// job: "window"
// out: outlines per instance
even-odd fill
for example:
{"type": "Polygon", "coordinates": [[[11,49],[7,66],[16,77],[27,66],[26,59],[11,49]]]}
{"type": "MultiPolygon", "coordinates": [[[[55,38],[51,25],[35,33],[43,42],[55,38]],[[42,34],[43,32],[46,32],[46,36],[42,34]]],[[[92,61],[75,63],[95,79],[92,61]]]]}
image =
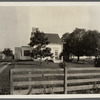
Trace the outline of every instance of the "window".
{"type": "Polygon", "coordinates": [[[30,56],[30,51],[28,50],[24,50],[24,56],[30,56]]]}
{"type": "Polygon", "coordinates": [[[58,60],[59,59],[58,54],[58,50],[55,50],[55,59],[58,60]]]}

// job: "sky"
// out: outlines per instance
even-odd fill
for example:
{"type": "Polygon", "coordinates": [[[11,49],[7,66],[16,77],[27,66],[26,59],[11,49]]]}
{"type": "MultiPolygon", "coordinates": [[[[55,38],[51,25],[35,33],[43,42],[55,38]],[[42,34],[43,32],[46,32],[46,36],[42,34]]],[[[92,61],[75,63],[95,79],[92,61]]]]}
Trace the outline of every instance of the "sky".
{"type": "Polygon", "coordinates": [[[94,30],[94,29],[100,31],[100,6],[0,6],[0,50],[2,50],[5,48],[11,48],[13,51],[15,47],[25,46],[29,43],[31,34],[32,28],[33,27],[39,28],[39,30],[44,32],[45,33],[55,33],[59,34],[60,38],[64,33],[68,32],[70,33],[76,28],[82,28],[94,30]]]}

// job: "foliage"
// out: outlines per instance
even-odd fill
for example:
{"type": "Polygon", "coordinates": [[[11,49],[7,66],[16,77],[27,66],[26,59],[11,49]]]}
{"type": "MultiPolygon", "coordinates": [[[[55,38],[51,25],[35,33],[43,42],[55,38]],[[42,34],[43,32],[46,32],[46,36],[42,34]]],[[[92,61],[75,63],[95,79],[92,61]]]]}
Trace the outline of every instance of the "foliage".
{"type": "Polygon", "coordinates": [[[66,67],[66,63],[65,62],[61,62],[60,64],[59,62],[59,67],[63,68],[66,67]]]}
{"type": "Polygon", "coordinates": [[[65,33],[62,37],[64,44],[63,55],[67,56],[69,59],[69,55],[72,54],[78,57],[77,62],[79,61],[79,57],[82,56],[98,56],[100,53],[100,33],[98,31],[94,30],[87,30],[87,31],[84,29],[82,29],[76,28],[73,32],[69,34],[67,33],[65,33]]]}
{"type": "Polygon", "coordinates": [[[52,50],[49,48],[45,46],[47,45],[51,42],[48,41],[48,39],[43,32],[41,32],[37,29],[36,28],[36,32],[32,33],[34,34],[34,36],[30,38],[30,43],[29,44],[32,48],[33,46],[33,49],[31,55],[33,58],[41,58],[42,60],[43,57],[52,56],[52,53],[50,51],[52,50]]]}
{"type": "Polygon", "coordinates": [[[34,34],[34,36],[30,38],[30,42],[29,45],[33,47],[34,46],[38,46],[42,47],[48,44],[49,42],[47,37],[44,36],[46,35],[42,32],[41,32],[37,29],[36,28],[36,32],[32,33],[34,34]]]}
{"type": "Polygon", "coordinates": [[[88,56],[97,56],[100,49],[99,48],[100,42],[99,44],[100,40],[100,33],[98,31],[94,30],[92,31],[90,30],[89,29],[83,37],[83,41],[81,41],[85,44],[83,46],[85,51],[85,55],[88,56]]]}
{"type": "Polygon", "coordinates": [[[63,43],[67,42],[65,41],[69,38],[69,34],[71,33],[66,32],[68,33],[63,34],[61,40],[62,38],[63,43]]]}
{"type": "Polygon", "coordinates": [[[51,48],[45,48],[42,50],[37,47],[33,49],[31,55],[31,57],[35,58],[39,58],[44,57],[42,58],[47,57],[49,56],[52,57],[52,53],[50,52],[51,50],[51,48]]]}
{"type": "Polygon", "coordinates": [[[52,53],[50,52],[51,50],[51,48],[47,47],[46,48],[42,50],[42,54],[40,54],[44,57],[47,57],[48,56],[52,57],[52,53]]]}
{"type": "Polygon", "coordinates": [[[68,35],[68,32],[67,34],[65,33],[62,38],[64,39],[64,43],[65,41],[64,46],[63,52],[65,56],[66,53],[68,55],[66,55],[69,59],[69,55],[72,54],[76,56],[78,56],[78,60],[79,60],[79,56],[83,56],[84,54],[83,43],[82,45],[83,36],[85,33],[85,29],[82,29],[76,28],[72,33],[68,35]],[[64,37],[65,38],[63,38],[63,37],[64,37]]]}
{"type": "Polygon", "coordinates": [[[95,65],[93,66],[98,67],[100,67],[100,58],[96,59],[95,59],[94,63],[95,65]]]}
{"type": "Polygon", "coordinates": [[[85,33],[85,29],[81,29],[77,28],[70,34],[71,40],[71,50],[72,54],[78,57],[77,61],[79,61],[79,57],[84,55],[84,50],[83,45],[84,45],[82,41],[83,40],[83,36],[85,33]]]}
{"type": "Polygon", "coordinates": [[[7,56],[13,56],[13,53],[11,49],[9,48],[7,48],[3,50],[3,53],[7,56]]]}
{"type": "Polygon", "coordinates": [[[63,52],[61,54],[63,57],[64,61],[68,61],[69,60],[69,56],[71,52],[71,44],[70,40],[71,42],[70,33],[66,33],[62,36],[61,40],[62,38],[63,44],[63,52]]]}

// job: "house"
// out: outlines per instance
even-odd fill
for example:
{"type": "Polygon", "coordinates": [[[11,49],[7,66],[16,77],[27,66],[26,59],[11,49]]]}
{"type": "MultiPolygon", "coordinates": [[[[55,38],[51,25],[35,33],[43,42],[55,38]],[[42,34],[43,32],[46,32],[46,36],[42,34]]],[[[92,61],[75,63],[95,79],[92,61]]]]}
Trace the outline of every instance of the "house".
{"type": "MultiPolygon", "coordinates": [[[[60,55],[63,49],[63,44],[58,34],[45,33],[45,36],[49,38],[47,39],[51,42],[45,47],[47,47],[51,48],[51,53],[53,53],[53,57],[51,59],[56,63],[62,62],[63,60],[63,58],[59,59],[60,57],[60,55]]],[[[30,52],[32,51],[32,47],[28,46],[24,46],[20,47],[16,47],[15,50],[15,59],[26,60],[31,60],[32,58],[30,56],[30,52]]],[[[33,35],[34,29],[32,29],[31,38],[33,35]]],[[[42,59],[42,60],[46,60],[44,59],[46,58],[42,59]]],[[[45,57],[48,58],[50,57],[45,57]]]]}
{"type": "Polygon", "coordinates": [[[52,34],[46,33],[45,36],[49,38],[47,39],[51,42],[45,47],[47,47],[51,48],[51,53],[53,53],[53,57],[52,60],[56,63],[64,61],[63,60],[63,58],[59,59],[60,57],[60,55],[63,49],[63,44],[59,36],[57,35],[59,34],[52,34]]]}

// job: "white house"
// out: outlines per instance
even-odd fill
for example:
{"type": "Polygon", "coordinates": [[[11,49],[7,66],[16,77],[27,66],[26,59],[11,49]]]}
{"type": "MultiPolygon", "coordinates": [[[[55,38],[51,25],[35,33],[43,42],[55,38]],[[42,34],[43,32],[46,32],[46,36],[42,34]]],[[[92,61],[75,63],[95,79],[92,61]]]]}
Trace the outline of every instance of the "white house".
{"type": "MultiPolygon", "coordinates": [[[[53,57],[52,60],[56,63],[64,61],[63,60],[63,58],[59,59],[59,57],[63,49],[63,44],[59,36],[57,35],[59,34],[52,34],[46,33],[45,36],[49,38],[47,39],[51,42],[46,46],[50,48],[51,48],[51,53],[53,53],[53,57]]],[[[16,47],[15,50],[15,59],[26,60],[31,60],[32,58],[30,56],[30,52],[32,51],[32,47],[28,46],[24,46],[20,47],[16,47]]],[[[33,36],[33,33],[30,35],[33,36]]]]}
{"type": "Polygon", "coordinates": [[[47,37],[49,38],[47,39],[51,42],[46,46],[50,48],[51,48],[51,53],[53,53],[53,57],[52,60],[57,63],[58,62],[62,62],[63,60],[63,58],[59,59],[59,57],[63,49],[63,44],[59,36],[57,35],[59,34],[47,34],[49,33],[45,34],[46,36],[47,37]]]}

